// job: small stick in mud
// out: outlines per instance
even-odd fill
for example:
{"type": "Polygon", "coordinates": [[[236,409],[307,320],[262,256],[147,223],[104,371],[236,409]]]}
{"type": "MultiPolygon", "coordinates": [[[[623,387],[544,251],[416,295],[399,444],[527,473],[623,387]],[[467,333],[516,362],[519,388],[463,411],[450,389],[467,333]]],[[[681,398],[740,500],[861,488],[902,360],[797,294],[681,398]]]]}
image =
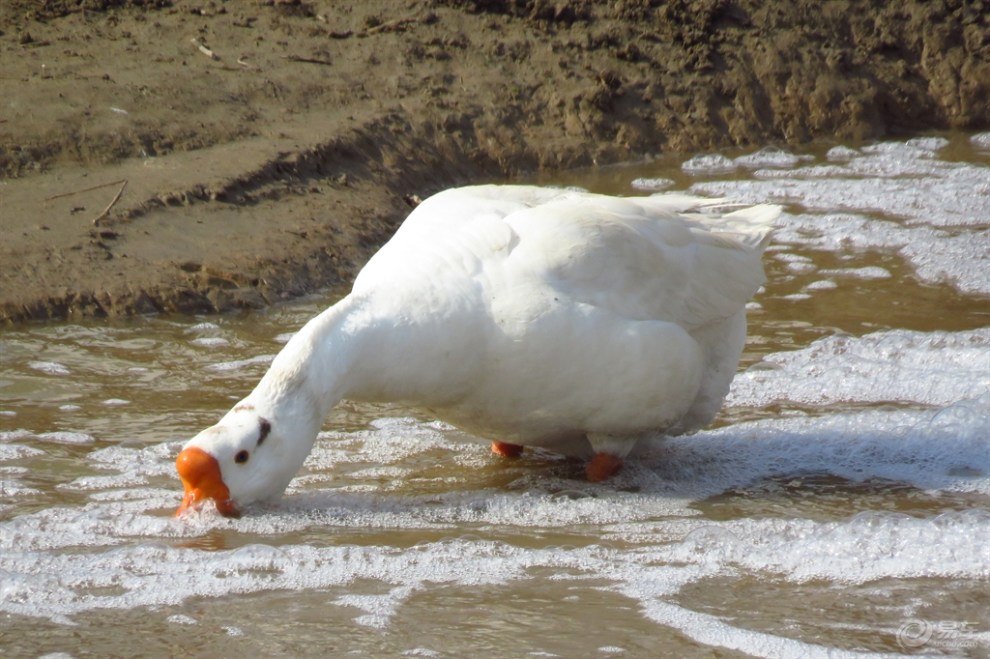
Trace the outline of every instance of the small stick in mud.
{"type": "Polygon", "coordinates": [[[107,216],[112,208],[121,197],[123,192],[127,185],[128,181],[124,179],[119,190],[108,205],[97,217],[91,221],[94,226],[99,224],[99,222],[107,216]]]}
{"type": "Polygon", "coordinates": [[[367,36],[381,32],[404,31],[409,24],[415,22],[415,18],[410,17],[395,20],[369,27],[358,33],[359,37],[367,36]]]}
{"type": "Polygon", "coordinates": [[[220,60],[220,57],[213,51],[201,43],[195,37],[190,40],[195,45],[196,45],[200,52],[209,57],[213,60],[220,60]]]}
{"type": "Polygon", "coordinates": [[[125,179],[122,179],[88,187],[83,189],[66,192],[50,196],[44,199],[45,203],[53,200],[87,192],[123,183],[127,183],[125,179]]]}
{"type": "Polygon", "coordinates": [[[292,55],[287,55],[282,57],[288,61],[297,62],[308,63],[324,65],[330,65],[334,64],[331,61],[323,59],[309,58],[292,55]]]}

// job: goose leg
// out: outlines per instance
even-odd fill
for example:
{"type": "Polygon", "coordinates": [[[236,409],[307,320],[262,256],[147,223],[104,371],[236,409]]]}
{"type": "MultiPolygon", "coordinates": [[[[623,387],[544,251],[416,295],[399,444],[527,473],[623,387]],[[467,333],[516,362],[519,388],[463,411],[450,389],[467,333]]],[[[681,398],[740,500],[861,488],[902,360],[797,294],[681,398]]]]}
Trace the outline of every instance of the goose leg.
{"type": "Polygon", "coordinates": [[[491,452],[505,458],[517,458],[522,454],[524,447],[519,445],[497,441],[492,441],[491,446],[491,452]]]}
{"type": "Polygon", "coordinates": [[[589,433],[587,437],[595,454],[586,466],[586,477],[591,482],[601,482],[611,477],[621,469],[624,459],[636,444],[637,438],[621,437],[602,434],[589,433]]]}
{"type": "Polygon", "coordinates": [[[621,469],[623,462],[622,458],[606,453],[596,453],[586,465],[586,476],[589,482],[601,482],[611,477],[621,469]]]}

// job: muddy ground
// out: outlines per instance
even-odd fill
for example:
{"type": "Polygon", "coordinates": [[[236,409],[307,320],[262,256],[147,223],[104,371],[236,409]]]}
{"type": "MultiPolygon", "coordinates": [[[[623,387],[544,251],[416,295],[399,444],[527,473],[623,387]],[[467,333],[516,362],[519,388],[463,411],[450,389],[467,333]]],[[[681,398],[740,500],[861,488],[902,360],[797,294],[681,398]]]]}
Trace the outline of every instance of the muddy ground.
{"type": "Polygon", "coordinates": [[[454,184],[499,179],[521,172],[637,160],[668,151],[708,151],[732,145],[798,143],[820,139],[850,142],[938,128],[986,129],[990,123],[990,1],[908,1],[633,0],[606,2],[559,0],[244,1],[90,0],[5,0],[0,8],[0,321],[166,311],[206,312],[266,304],[349,279],[420,197],[454,184]]]}

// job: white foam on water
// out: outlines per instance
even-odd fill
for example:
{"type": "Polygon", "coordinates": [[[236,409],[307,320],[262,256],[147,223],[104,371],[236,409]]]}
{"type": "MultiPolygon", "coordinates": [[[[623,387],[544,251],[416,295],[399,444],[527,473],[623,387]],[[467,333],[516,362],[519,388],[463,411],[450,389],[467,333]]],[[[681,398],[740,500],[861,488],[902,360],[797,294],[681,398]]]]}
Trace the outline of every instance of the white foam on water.
{"type": "Polygon", "coordinates": [[[676,182],[668,178],[659,177],[655,178],[636,178],[629,184],[633,189],[644,191],[660,191],[668,189],[674,185],[676,182]]]}
{"type": "Polygon", "coordinates": [[[830,276],[841,277],[848,277],[866,280],[877,279],[887,279],[892,277],[891,272],[885,268],[877,266],[865,266],[867,267],[854,268],[822,269],[819,274],[830,276]]]}
{"type": "Polygon", "coordinates": [[[734,163],[739,166],[749,169],[770,168],[790,168],[796,166],[802,162],[813,160],[812,156],[793,154],[775,147],[766,147],[753,153],[735,158],[734,163]]]}
{"type": "Polygon", "coordinates": [[[57,362],[45,361],[31,361],[27,363],[28,367],[50,375],[57,375],[62,376],[72,374],[69,368],[63,364],[57,362]]]}
{"type": "Polygon", "coordinates": [[[693,175],[708,175],[728,173],[736,170],[738,166],[735,161],[720,154],[707,154],[693,157],[682,164],[682,170],[687,173],[693,175]]]}
{"type": "Polygon", "coordinates": [[[986,132],[982,133],[979,133],[970,137],[970,143],[976,148],[984,150],[990,150],[990,132],[986,132]]]}
{"type": "Polygon", "coordinates": [[[990,243],[990,231],[984,230],[977,234],[964,233],[954,234],[935,231],[928,243],[915,234],[899,251],[914,267],[918,277],[923,281],[934,283],[950,283],[963,293],[990,295],[990,243]]]}
{"type": "Polygon", "coordinates": [[[44,454],[43,449],[18,444],[13,442],[27,442],[45,444],[86,445],[92,444],[96,441],[93,436],[86,433],[70,431],[51,431],[37,434],[25,429],[0,432],[0,461],[19,459],[25,457],[44,454]]]}
{"type": "Polygon", "coordinates": [[[858,584],[893,578],[907,579],[937,576],[962,579],[990,579],[990,560],[984,542],[990,535],[990,512],[979,510],[946,513],[929,520],[904,514],[870,511],[836,522],[787,519],[743,519],[702,527],[671,547],[665,559],[674,562],[698,562],[720,574],[738,569],[765,574],[774,574],[794,584],[822,580],[837,584],[858,584]]]}
{"type": "Polygon", "coordinates": [[[639,460],[670,489],[697,498],[712,496],[769,478],[805,474],[830,474],[856,483],[877,479],[906,484],[927,492],[968,492],[990,495],[990,452],[987,445],[987,413],[990,396],[975,400],[963,401],[935,410],[875,410],[825,416],[797,415],[743,423],[690,436],[669,439],[658,447],[645,446],[639,460]]]}
{"type": "Polygon", "coordinates": [[[831,162],[842,161],[847,161],[862,156],[861,152],[855,149],[840,145],[830,148],[826,155],[826,159],[831,162]]]}
{"type": "Polygon", "coordinates": [[[183,442],[166,442],[138,448],[130,447],[117,444],[90,452],[86,459],[98,469],[124,472],[134,470],[149,476],[172,476],[174,467],[173,462],[183,442]]]}
{"type": "Polygon", "coordinates": [[[201,322],[187,328],[184,332],[191,334],[209,334],[218,332],[222,329],[217,324],[209,322],[201,322]]]}
{"type": "Polygon", "coordinates": [[[258,365],[269,365],[276,355],[272,354],[264,354],[244,359],[211,364],[206,367],[208,370],[224,372],[229,371],[240,371],[258,365]]]}
{"type": "Polygon", "coordinates": [[[200,337],[190,341],[191,344],[200,347],[213,348],[230,346],[230,341],[221,337],[200,337]]]}
{"type": "MultiPolygon", "coordinates": [[[[48,508],[0,523],[0,570],[5,572],[0,612],[65,620],[88,610],[175,606],[194,599],[288,590],[340,590],[333,604],[355,609],[354,623],[384,630],[412,594],[438,585],[505,585],[530,580],[534,569],[565,579],[591,579],[634,601],[646,618],[678,630],[701,643],[768,656],[813,655],[828,648],[734,626],[731,621],[669,603],[683,586],[714,576],[753,576],[766,581],[860,584],[891,578],[987,579],[989,561],[981,541],[990,535],[990,513],[978,510],[926,516],[874,512],[823,521],[790,517],[752,517],[717,522],[699,516],[691,502],[777,475],[827,472],[855,481],[884,478],[936,492],[971,491],[990,496],[990,464],[983,426],[988,398],[980,402],[961,401],[940,409],[879,409],[817,417],[803,415],[763,419],[678,438],[645,442],[613,484],[602,486],[541,473],[522,476],[518,484],[495,490],[451,491],[418,495],[342,492],[336,480],[331,489],[301,490],[275,505],[255,508],[239,520],[223,519],[207,508],[181,520],[163,516],[161,508],[177,505],[178,491],[127,484],[128,473],[148,482],[168,472],[177,443],[136,448],[112,446],[90,452],[89,463],[124,476],[120,481],[77,478],[77,490],[94,494],[83,506],[48,508]],[[216,532],[278,538],[310,529],[430,529],[459,535],[408,547],[317,544],[249,545],[220,552],[174,545],[216,532]],[[586,546],[520,547],[501,539],[530,529],[578,531],[597,527],[601,542],[586,546]],[[460,536],[467,527],[498,537],[460,536]]],[[[362,459],[386,468],[434,451],[478,451],[447,425],[385,418],[366,431],[323,433],[311,468],[340,468],[362,459]]],[[[948,335],[935,351],[960,343],[960,337],[948,335]]]]}
{"type": "MultiPolygon", "coordinates": [[[[898,656],[881,653],[842,651],[793,639],[734,626],[715,616],[690,610],[662,600],[654,599],[641,604],[646,615],[657,623],[673,627],[699,643],[709,646],[722,647],[760,657],[772,657],[776,659],[803,659],[807,657],[865,658],[898,656]]],[[[626,595],[635,596],[639,590],[634,587],[623,591],[626,595]]]]}
{"type": "Polygon", "coordinates": [[[6,431],[0,431],[0,444],[4,443],[17,441],[33,437],[36,435],[29,430],[21,428],[21,429],[6,431]]]}
{"type": "Polygon", "coordinates": [[[80,492],[89,491],[104,492],[109,488],[129,488],[147,484],[147,479],[144,475],[134,472],[109,476],[88,476],[76,478],[72,482],[56,484],[56,490],[67,491],[76,491],[80,492]]]}
{"type": "MultiPolygon", "coordinates": [[[[39,490],[29,486],[24,483],[21,477],[29,475],[29,471],[27,468],[15,466],[0,466],[0,494],[4,499],[11,500],[15,498],[36,496],[43,493],[39,490]]],[[[0,445],[0,462],[4,461],[4,445],[0,445]]],[[[26,456],[16,456],[17,459],[26,456]]]]}
{"type": "Polygon", "coordinates": [[[334,603],[343,606],[349,606],[364,610],[366,614],[356,617],[355,622],[361,625],[377,628],[386,628],[400,605],[411,595],[413,591],[418,589],[411,586],[400,586],[391,589],[384,595],[345,594],[337,598],[334,603]]]}
{"type": "Polygon", "coordinates": [[[288,332],[282,333],[277,335],[274,339],[275,342],[283,344],[288,343],[289,340],[294,336],[296,332],[288,332]]]}
{"type": "MultiPolygon", "coordinates": [[[[904,144],[910,147],[933,152],[938,151],[950,145],[951,142],[946,138],[940,137],[926,136],[928,137],[919,137],[908,139],[904,144]]],[[[868,147],[868,149],[877,147],[868,147]]],[[[880,147],[886,146],[881,144],[880,147]]]]}
{"type": "Polygon", "coordinates": [[[773,254],[773,258],[787,264],[788,270],[797,274],[806,274],[818,270],[812,259],[806,256],[786,252],[778,251],[773,254]]]}
{"type": "Polygon", "coordinates": [[[920,280],[934,284],[942,283],[951,284],[964,293],[990,294],[990,278],[985,274],[990,266],[990,253],[986,232],[954,231],[923,227],[905,227],[893,222],[878,220],[859,215],[839,214],[813,215],[803,214],[793,215],[785,214],[773,236],[776,241],[819,250],[848,254],[874,249],[893,251],[907,260],[920,280]]]}
{"type": "Polygon", "coordinates": [[[95,442],[95,438],[87,433],[68,431],[55,431],[37,434],[33,438],[42,442],[48,442],[64,444],[81,445],[91,444],[95,442]]]}
{"type": "Polygon", "coordinates": [[[11,443],[4,443],[0,445],[0,462],[6,462],[45,455],[45,452],[37,448],[11,443]]]}
{"type": "Polygon", "coordinates": [[[704,644],[740,649],[765,656],[807,655],[824,648],[808,643],[738,628],[725,620],[667,603],[682,586],[711,576],[759,573],[763,579],[783,579],[801,582],[823,578],[843,583],[868,581],[880,577],[940,574],[957,578],[986,578],[986,560],[973,543],[990,531],[990,518],[966,519],[961,515],[933,520],[878,515],[829,524],[789,519],[739,521],[703,525],[674,543],[623,551],[600,545],[584,547],[520,548],[504,542],[454,538],[403,548],[376,546],[248,545],[232,550],[206,552],[150,542],[131,544],[88,556],[86,562],[68,554],[5,553],[0,563],[13,576],[3,584],[2,611],[17,614],[62,617],[97,609],[174,606],[192,598],[212,598],[260,592],[348,588],[359,582],[379,582],[387,587],[383,593],[344,592],[332,604],[359,609],[355,623],[385,629],[400,606],[414,593],[439,583],[464,586],[501,585],[528,580],[534,567],[552,570],[564,579],[596,579],[611,585],[605,587],[638,602],[644,616],[684,632],[704,644]]]}
{"type": "Polygon", "coordinates": [[[977,398],[990,392],[990,327],[962,332],[921,332],[894,330],[855,337],[844,335],[823,338],[800,350],[770,354],[759,363],[734,378],[726,403],[730,406],[762,407],[774,403],[792,403],[822,406],[843,402],[909,402],[939,406],[970,398],[977,398]]]}
{"type": "MultiPolygon", "coordinates": [[[[58,488],[70,503],[22,512],[0,523],[0,615],[34,616],[67,624],[88,611],[150,609],[271,592],[321,591],[357,625],[385,631],[413,595],[445,585],[507,587],[552,579],[605,590],[629,599],[631,614],[676,631],[702,645],[764,656],[875,656],[742,627],[734,618],[691,608],[677,597],[686,586],[715,578],[768,584],[789,595],[794,584],[823,584],[857,593],[897,580],[955,580],[972,583],[990,578],[990,512],[979,504],[958,511],[959,502],[985,501],[990,492],[990,328],[961,332],[884,331],[860,337],[830,336],[795,351],[766,355],[761,363],[736,378],[728,402],[730,415],[758,409],[761,417],[688,436],[643,440],[618,476],[604,485],[581,481],[581,465],[537,450],[516,462],[497,462],[476,440],[445,424],[406,417],[381,419],[362,429],[321,432],[312,455],[282,501],[249,508],[239,520],[220,518],[209,505],[179,520],[170,516],[182,497],[173,462],[180,443],[102,446],[87,432],[0,431],[0,470],[4,499],[18,502],[51,494],[33,488],[32,471],[17,461],[86,453],[58,488]],[[839,507],[818,506],[814,477],[825,475],[846,489],[839,507]],[[705,511],[729,505],[750,511],[727,519],[705,511]],[[374,544],[344,545],[349,537],[376,532],[374,544]],[[555,546],[539,546],[545,537],[561,538],[555,546]],[[230,548],[209,550],[219,536],[230,548]],[[907,514],[883,511],[894,503],[907,514]],[[407,547],[411,531],[419,544],[407,547]]],[[[795,246],[844,253],[864,249],[895,249],[929,281],[951,282],[962,291],[985,291],[983,229],[971,223],[948,232],[943,223],[866,219],[860,198],[850,200],[855,212],[784,216],[771,253],[790,268],[813,272],[815,263],[791,251],[795,246]]],[[[800,185],[897,176],[927,168],[944,178],[957,171],[937,160],[945,140],[925,138],[898,145],[829,151],[829,164],[790,163],[763,152],[731,167],[760,167],[757,183],[800,185]]],[[[890,270],[875,267],[822,269],[797,297],[843,285],[846,278],[891,278],[890,270]]],[[[208,365],[207,370],[243,376],[272,356],[208,365]]],[[[191,343],[221,335],[220,327],[206,322],[189,330],[191,343]]],[[[166,620],[172,625],[196,625],[196,618],[176,613],[166,620]]],[[[892,637],[884,622],[862,627],[892,637]]],[[[434,652],[410,642],[406,654],[434,652]]],[[[620,653],[620,646],[601,646],[599,654],[620,653]]],[[[244,629],[227,625],[226,635],[245,635],[244,629]]],[[[977,650],[987,650],[990,638],[983,634],[977,650]]],[[[853,198],[867,188],[850,186],[853,198]]]]}
{"type": "Polygon", "coordinates": [[[196,619],[186,615],[180,614],[174,614],[169,616],[166,620],[167,622],[175,624],[188,625],[195,625],[199,623],[196,619]]]}
{"type": "Polygon", "coordinates": [[[981,165],[942,161],[932,158],[931,152],[895,144],[864,148],[865,153],[840,165],[809,165],[788,169],[768,169],[756,171],[752,180],[708,181],[692,184],[691,192],[735,198],[745,202],[760,203],[769,200],[785,200],[799,203],[809,211],[834,212],[839,209],[861,212],[879,212],[916,224],[941,227],[986,227],[990,214],[990,189],[987,185],[990,168],[981,165]]]}

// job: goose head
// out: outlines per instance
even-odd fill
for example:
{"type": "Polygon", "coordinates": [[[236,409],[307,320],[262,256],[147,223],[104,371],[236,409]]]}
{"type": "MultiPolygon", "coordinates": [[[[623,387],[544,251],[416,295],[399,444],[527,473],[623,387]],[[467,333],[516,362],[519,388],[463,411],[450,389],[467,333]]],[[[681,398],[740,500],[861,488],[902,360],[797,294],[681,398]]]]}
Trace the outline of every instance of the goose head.
{"type": "Polygon", "coordinates": [[[312,445],[317,430],[307,431],[291,421],[279,423],[277,418],[270,419],[256,412],[251,405],[241,404],[229,413],[217,424],[200,432],[183,447],[176,460],[176,467],[184,488],[184,495],[176,516],[198,507],[207,500],[213,500],[219,513],[228,517],[238,517],[243,508],[255,502],[273,499],[280,496],[302,464],[312,445]],[[313,438],[306,441],[311,432],[313,438]]]}

